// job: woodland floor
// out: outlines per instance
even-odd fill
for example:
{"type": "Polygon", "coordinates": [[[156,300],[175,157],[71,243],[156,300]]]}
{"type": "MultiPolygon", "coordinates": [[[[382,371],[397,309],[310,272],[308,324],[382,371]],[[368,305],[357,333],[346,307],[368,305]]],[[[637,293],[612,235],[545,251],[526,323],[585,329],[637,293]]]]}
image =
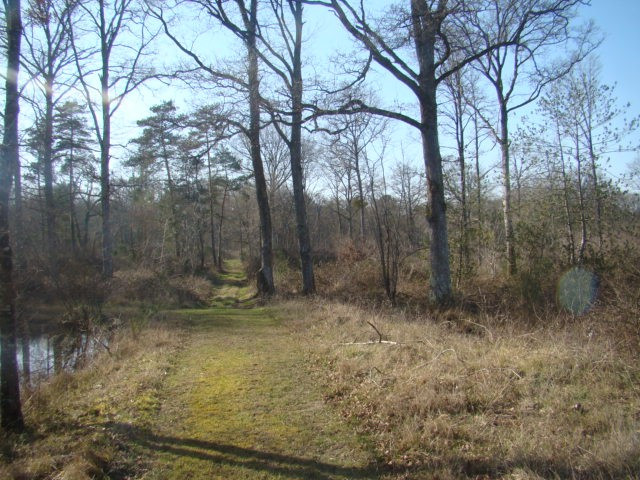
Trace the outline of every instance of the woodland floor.
{"type": "Polygon", "coordinates": [[[143,427],[134,423],[120,426],[139,458],[145,458],[149,467],[142,479],[338,479],[380,478],[365,440],[357,435],[331,406],[323,401],[321,390],[306,366],[305,350],[270,309],[252,305],[250,300],[242,300],[245,290],[240,274],[231,272],[225,279],[212,308],[174,312],[187,326],[187,335],[157,396],[162,400],[156,416],[143,427]]]}

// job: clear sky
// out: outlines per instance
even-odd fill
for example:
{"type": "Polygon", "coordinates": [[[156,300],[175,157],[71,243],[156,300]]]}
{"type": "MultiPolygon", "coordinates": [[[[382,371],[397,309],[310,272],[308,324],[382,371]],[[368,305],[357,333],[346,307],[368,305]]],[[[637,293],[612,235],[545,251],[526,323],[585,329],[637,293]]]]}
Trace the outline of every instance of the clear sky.
{"type": "Polygon", "coordinates": [[[597,53],[602,65],[603,81],[608,84],[617,83],[618,97],[622,100],[631,102],[634,109],[640,113],[640,56],[637,52],[640,48],[640,0],[593,0],[593,5],[585,10],[585,17],[593,19],[603,32],[605,38],[597,53]]]}

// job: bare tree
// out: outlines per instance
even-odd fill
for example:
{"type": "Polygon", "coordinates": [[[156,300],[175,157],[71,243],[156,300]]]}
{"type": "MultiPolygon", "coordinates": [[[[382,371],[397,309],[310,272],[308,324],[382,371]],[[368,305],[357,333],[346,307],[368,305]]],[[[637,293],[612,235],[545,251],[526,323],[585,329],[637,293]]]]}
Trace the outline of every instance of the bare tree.
{"type": "Polygon", "coordinates": [[[455,139],[458,165],[458,171],[460,178],[460,218],[459,267],[457,275],[459,280],[463,275],[469,274],[471,270],[470,253],[470,213],[468,205],[467,152],[469,144],[475,140],[471,135],[467,136],[467,130],[473,120],[472,109],[466,99],[468,95],[467,90],[472,88],[468,79],[464,76],[465,70],[461,70],[455,72],[444,81],[445,92],[449,100],[449,109],[445,110],[444,114],[447,119],[455,139]]]}
{"type": "Polygon", "coordinates": [[[9,215],[10,193],[19,155],[18,126],[19,108],[18,76],[20,65],[20,53],[22,29],[20,0],[3,0],[5,14],[7,41],[7,72],[6,76],[3,143],[0,152],[0,298],[2,305],[0,312],[0,424],[3,429],[17,431],[23,430],[24,424],[21,405],[18,368],[16,353],[17,349],[17,332],[15,302],[16,296],[13,278],[13,257],[10,238],[9,215]]]}
{"type": "MultiPolygon", "coordinates": [[[[516,39],[512,37],[498,39],[480,47],[476,38],[470,40],[459,34],[470,21],[469,14],[474,11],[469,2],[441,0],[434,1],[418,0],[394,4],[388,7],[386,12],[372,12],[365,9],[364,3],[350,0],[306,0],[311,4],[322,5],[332,9],[343,26],[368,53],[373,61],[414,94],[420,111],[417,119],[399,109],[387,109],[366,105],[359,99],[352,100],[343,105],[342,111],[350,107],[354,111],[364,111],[401,121],[417,129],[421,134],[425,167],[427,175],[429,203],[428,219],[431,232],[430,252],[431,274],[430,282],[432,294],[437,303],[444,304],[451,300],[452,294],[443,174],[438,131],[438,113],[437,88],[447,77],[501,45],[513,44],[516,39]],[[469,51],[468,45],[479,46],[469,51]]],[[[477,31],[473,34],[479,37],[481,32],[477,31]]]]}
{"type": "Polygon", "coordinates": [[[148,31],[145,14],[137,7],[136,0],[92,0],[79,3],[84,23],[75,21],[71,30],[71,42],[79,77],[90,111],[97,140],[100,147],[100,180],[101,194],[103,275],[110,278],[113,273],[113,242],[111,222],[111,186],[110,174],[112,119],[127,95],[149,79],[159,77],[153,71],[145,68],[142,63],[155,34],[148,31]],[[84,63],[80,53],[85,42],[96,42],[99,46],[84,63]],[[97,66],[90,61],[98,57],[97,66]]]}
{"type": "MultiPolygon", "coordinates": [[[[330,149],[335,157],[345,165],[348,190],[352,191],[351,182],[355,180],[356,197],[349,200],[349,215],[351,220],[353,203],[358,211],[360,225],[359,232],[361,245],[365,243],[366,233],[366,217],[365,213],[366,199],[365,194],[364,163],[367,149],[381,134],[387,126],[388,122],[382,121],[374,116],[366,113],[360,113],[352,115],[341,115],[331,120],[332,131],[336,132],[331,140],[330,149]]],[[[350,234],[352,237],[352,223],[350,219],[350,234]]]]}
{"type": "Polygon", "coordinates": [[[490,0],[488,7],[489,15],[479,16],[464,30],[468,39],[482,42],[482,47],[487,53],[474,64],[495,90],[498,109],[498,126],[486,116],[482,116],[500,146],[503,183],[503,211],[505,242],[509,274],[517,272],[517,265],[513,221],[510,164],[510,152],[509,117],[512,112],[534,102],[548,84],[564,76],[598,44],[591,26],[579,33],[572,31],[572,21],[576,15],[576,6],[585,4],[585,0],[490,0]],[[576,50],[569,53],[565,60],[554,62],[544,59],[551,57],[551,49],[561,49],[566,52],[574,41],[577,45],[576,50]],[[529,83],[530,88],[522,90],[524,81],[529,83]],[[483,35],[476,35],[479,29],[483,35]],[[498,48],[491,47],[500,44],[498,48]]]}
{"type": "Polygon", "coordinates": [[[303,23],[303,0],[269,0],[271,11],[276,21],[276,29],[279,33],[277,42],[269,39],[260,31],[259,36],[264,52],[258,51],[264,63],[273,71],[283,84],[286,95],[287,111],[285,116],[289,118],[284,125],[275,121],[274,126],[289,148],[289,153],[296,221],[296,226],[302,274],[302,294],[310,294],[315,292],[311,242],[309,232],[304,186],[302,143],[303,107],[302,43],[303,23]]]}

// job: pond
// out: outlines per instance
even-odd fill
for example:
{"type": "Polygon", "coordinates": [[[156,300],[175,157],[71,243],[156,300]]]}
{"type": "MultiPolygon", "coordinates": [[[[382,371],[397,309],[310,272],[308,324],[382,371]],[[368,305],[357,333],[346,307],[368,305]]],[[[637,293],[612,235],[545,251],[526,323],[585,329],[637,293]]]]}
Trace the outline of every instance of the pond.
{"type": "Polygon", "coordinates": [[[65,330],[52,331],[48,330],[29,335],[28,339],[19,338],[17,344],[17,360],[22,379],[27,383],[35,384],[50,377],[54,374],[64,371],[73,371],[83,366],[97,353],[108,349],[108,336],[101,332],[82,333],[65,330]]]}

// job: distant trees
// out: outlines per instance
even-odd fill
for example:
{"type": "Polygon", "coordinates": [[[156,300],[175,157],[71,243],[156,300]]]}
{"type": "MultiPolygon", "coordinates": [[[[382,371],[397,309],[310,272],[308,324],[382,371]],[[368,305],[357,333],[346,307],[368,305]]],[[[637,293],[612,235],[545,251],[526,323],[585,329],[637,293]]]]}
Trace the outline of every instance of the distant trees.
{"type": "Polygon", "coordinates": [[[554,136],[547,136],[547,143],[541,146],[539,138],[532,140],[533,148],[539,151],[543,150],[560,178],[561,194],[566,230],[566,247],[569,263],[584,263],[590,244],[594,253],[601,256],[605,246],[605,226],[605,204],[612,188],[607,181],[602,181],[601,162],[609,155],[618,150],[634,148],[628,144],[628,135],[638,128],[638,117],[627,117],[627,107],[618,106],[611,87],[603,84],[599,81],[597,64],[590,62],[583,65],[551,87],[540,101],[541,112],[553,128],[554,136]]]}
{"type": "Polygon", "coordinates": [[[319,262],[337,258],[343,248],[359,258],[374,253],[385,293],[394,302],[406,257],[429,249],[428,273],[432,299],[443,306],[453,299],[452,272],[458,289],[477,272],[496,274],[504,263],[511,274],[535,259],[552,259],[573,264],[604,258],[612,243],[611,228],[620,193],[605,173],[605,161],[638,123],[633,115],[625,124],[608,86],[600,85],[595,66],[577,67],[599,39],[589,28],[579,31],[573,25],[583,0],[399,1],[389,5],[338,0],[203,0],[167,2],[130,0],[70,2],[51,0],[28,3],[21,67],[31,75],[21,88],[31,126],[23,131],[26,156],[13,164],[14,199],[12,220],[17,252],[28,252],[33,268],[54,272],[58,255],[77,262],[91,262],[100,249],[104,276],[113,274],[114,256],[125,265],[147,266],[178,272],[224,269],[224,257],[240,252],[256,268],[262,295],[274,293],[277,279],[274,261],[286,260],[301,270],[299,291],[313,293],[319,262]],[[356,52],[333,63],[345,75],[330,79],[305,60],[306,23],[320,7],[328,10],[339,22],[335,25],[354,40],[356,52]],[[215,103],[199,98],[194,107],[182,107],[185,97],[167,98],[129,122],[138,126],[126,147],[113,140],[114,126],[126,98],[145,81],[160,77],[181,82],[184,93],[196,87],[215,103]],[[159,74],[147,62],[159,37],[154,24],[189,63],[159,74]],[[527,105],[539,105],[547,123],[516,128],[512,113],[527,105]],[[405,123],[419,136],[396,138],[380,157],[390,119],[405,123]],[[171,23],[191,14],[208,27],[197,40],[171,23]],[[394,99],[370,93],[382,75],[406,97],[394,99]],[[500,195],[496,191],[488,149],[500,146],[500,195]],[[241,54],[211,57],[209,40],[223,35],[226,52],[238,47],[241,54]],[[454,147],[443,161],[442,137],[454,147]],[[112,162],[116,157],[123,162],[114,170],[112,162]]]}
{"type": "Polygon", "coordinates": [[[128,164],[151,170],[158,168],[155,164],[157,162],[164,168],[169,196],[170,220],[176,259],[180,260],[182,253],[181,229],[179,221],[177,185],[173,177],[183,146],[180,141],[179,131],[185,126],[186,117],[178,114],[173,102],[167,101],[150,108],[152,115],[137,122],[139,127],[143,128],[142,135],[132,141],[138,146],[137,155],[130,160],[128,164]]]}

